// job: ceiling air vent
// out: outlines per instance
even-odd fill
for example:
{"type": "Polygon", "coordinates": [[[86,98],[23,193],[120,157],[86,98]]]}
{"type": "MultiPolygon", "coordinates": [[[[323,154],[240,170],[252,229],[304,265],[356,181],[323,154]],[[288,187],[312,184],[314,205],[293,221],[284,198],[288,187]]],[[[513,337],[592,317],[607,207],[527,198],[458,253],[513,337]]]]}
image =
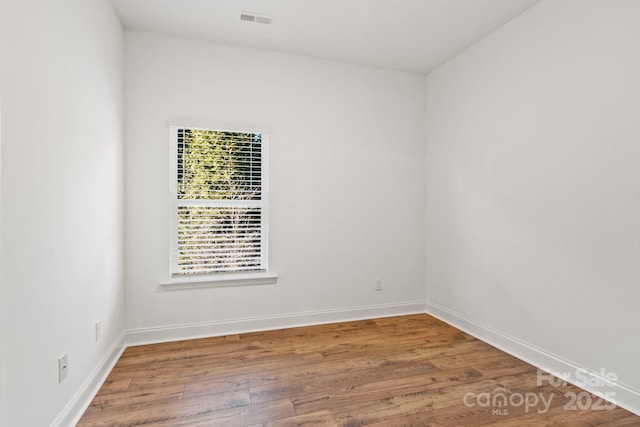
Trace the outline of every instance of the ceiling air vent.
{"type": "Polygon", "coordinates": [[[248,12],[240,12],[240,19],[241,21],[257,23],[262,24],[266,24],[268,25],[272,23],[272,18],[266,16],[248,12]]]}

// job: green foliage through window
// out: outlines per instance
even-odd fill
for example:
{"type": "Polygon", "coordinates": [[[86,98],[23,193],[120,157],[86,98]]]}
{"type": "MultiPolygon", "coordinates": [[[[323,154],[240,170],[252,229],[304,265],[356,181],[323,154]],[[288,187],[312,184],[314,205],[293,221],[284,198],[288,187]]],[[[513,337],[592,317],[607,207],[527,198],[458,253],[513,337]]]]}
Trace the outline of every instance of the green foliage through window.
{"type": "Polygon", "coordinates": [[[177,153],[176,200],[177,228],[175,238],[177,246],[177,273],[184,274],[258,270],[263,268],[262,245],[263,234],[262,135],[258,133],[233,132],[199,129],[176,128],[177,153]]]}

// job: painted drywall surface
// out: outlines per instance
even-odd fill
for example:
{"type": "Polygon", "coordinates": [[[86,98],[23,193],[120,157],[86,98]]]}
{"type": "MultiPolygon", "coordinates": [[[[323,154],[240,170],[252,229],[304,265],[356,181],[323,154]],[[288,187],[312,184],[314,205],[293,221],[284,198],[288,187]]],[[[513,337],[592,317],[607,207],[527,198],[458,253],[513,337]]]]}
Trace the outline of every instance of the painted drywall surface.
{"type": "Polygon", "coordinates": [[[2,26],[4,71],[2,78],[1,251],[2,313],[6,321],[4,385],[7,391],[1,404],[3,426],[49,426],[71,399],[124,328],[123,247],[123,40],[122,29],[109,1],[61,0],[24,0],[4,3],[2,26]],[[64,383],[58,384],[58,356],[68,352],[69,374],[64,383]],[[93,323],[102,320],[102,340],[95,343],[93,323]]]}
{"type": "Polygon", "coordinates": [[[427,80],[427,209],[426,260],[427,300],[589,369],[616,373],[621,382],[640,390],[639,345],[637,336],[640,271],[640,88],[640,3],[636,1],[556,0],[542,2],[432,73],[427,80]]]}
{"type": "Polygon", "coordinates": [[[336,309],[419,300],[424,299],[424,128],[424,76],[247,49],[236,48],[138,32],[126,32],[126,134],[126,196],[125,243],[128,328],[141,328],[336,309]],[[169,279],[169,137],[166,120],[172,116],[219,121],[263,124],[271,127],[270,154],[269,256],[271,269],[279,274],[278,284],[162,292],[157,285],[169,279]],[[384,292],[375,292],[375,278],[383,278],[384,292]]]}
{"type": "MultiPolygon", "coordinates": [[[[4,307],[3,303],[6,299],[4,293],[1,270],[2,266],[0,261],[0,427],[5,425],[3,413],[4,404],[5,376],[5,334],[4,330],[5,328],[4,307]]],[[[1,173],[2,133],[2,84],[4,71],[4,59],[3,55],[4,49],[4,32],[1,30],[4,26],[3,16],[4,0],[0,0],[0,189],[1,187],[1,173]]],[[[0,215],[2,211],[2,200],[0,196],[0,215]]],[[[2,230],[0,226],[0,242],[2,238],[1,233],[2,230]]],[[[3,222],[0,216],[0,225],[3,222]]]]}

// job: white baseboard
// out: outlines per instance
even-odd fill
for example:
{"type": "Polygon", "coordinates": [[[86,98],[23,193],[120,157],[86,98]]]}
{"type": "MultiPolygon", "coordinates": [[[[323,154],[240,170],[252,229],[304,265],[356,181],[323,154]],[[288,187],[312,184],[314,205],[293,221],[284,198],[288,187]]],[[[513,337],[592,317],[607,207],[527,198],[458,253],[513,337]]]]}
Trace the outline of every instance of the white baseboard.
{"type": "Polygon", "coordinates": [[[144,328],[129,330],[125,333],[127,346],[131,346],[225,335],[271,330],[348,321],[413,314],[424,313],[424,301],[412,301],[400,303],[365,306],[277,315],[235,319],[230,320],[176,325],[162,327],[144,328]]]}
{"type": "Polygon", "coordinates": [[[100,361],[65,407],[51,425],[51,427],[64,427],[75,426],[97,393],[125,349],[125,336],[123,332],[111,346],[100,361]]]}
{"type": "Polygon", "coordinates": [[[640,391],[617,381],[611,382],[597,372],[590,371],[571,362],[537,347],[505,334],[479,322],[430,301],[425,301],[425,307],[426,313],[435,317],[485,342],[534,366],[541,370],[552,374],[589,392],[599,396],[616,396],[607,400],[635,414],[640,416],[640,391]],[[598,386],[589,386],[591,383],[598,386]],[[575,373],[579,373],[577,379],[575,373]]]}

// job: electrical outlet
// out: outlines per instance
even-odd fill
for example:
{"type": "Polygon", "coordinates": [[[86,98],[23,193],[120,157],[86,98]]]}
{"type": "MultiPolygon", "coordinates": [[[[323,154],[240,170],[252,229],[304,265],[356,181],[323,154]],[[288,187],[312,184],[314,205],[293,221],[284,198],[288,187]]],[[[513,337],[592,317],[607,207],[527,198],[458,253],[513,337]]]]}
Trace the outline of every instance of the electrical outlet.
{"type": "Polygon", "coordinates": [[[60,383],[67,377],[68,373],[69,366],[68,365],[68,356],[66,352],[65,354],[60,357],[59,357],[58,361],[59,373],[59,383],[60,383]]]}
{"type": "Polygon", "coordinates": [[[383,290],[383,286],[382,279],[378,278],[377,278],[375,282],[376,283],[375,290],[377,291],[381,291],[383,290]]]}
{"type": "Polygon", "coordinates": [[[99,320],[98,319],[95,323],[95,341],[98,342],[101,338],[102,333],[101,326],[101,321],[99,320]]]}

